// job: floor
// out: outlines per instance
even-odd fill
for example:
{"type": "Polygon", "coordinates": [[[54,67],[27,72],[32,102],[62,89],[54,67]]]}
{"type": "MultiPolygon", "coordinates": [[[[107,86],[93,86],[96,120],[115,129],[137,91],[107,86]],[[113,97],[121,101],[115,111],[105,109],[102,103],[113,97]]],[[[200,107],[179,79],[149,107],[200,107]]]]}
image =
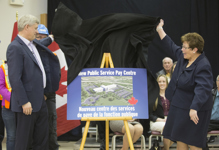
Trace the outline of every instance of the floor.
{"type": "MultiPolygon", "coordinates": [[[[96,139],[94,137],[92,138],[87,138],[86,141],[84,148],[84,150],[99,150],[99,145],[100,145],[97,141],[96,143],[96,139]]],[[[209,143],[209,150],[219,150],[219,137],[216,138],[214,143],[209,143]]],[[[81,140],[78,141],[73,144],[73,150],[79,150],[80,148],[81,140]]],[[[118,138],[116,142],[117,148],[116,150],[120,150],[122,146],[122,138],[119,139],[118,138]]],[[[135,150],[141,150],[140,144],[140,140],[138,141],[134,144],[134,146],[135,150]]],[[[176,150],[176,144],[173,144],[170,149],[171,150],[176,150]]],[[[147,138],[146,145],[146,150],[148,150],[148,140],[147,138]]],[[[111,150],[111,136],[109,142],[110,140],[109,147],[110,145],[109,149],[111,150]]],[[[163,146],[163,144],[164,143],[160,142],[160,145],[163,146]]],[[[60,150],[64,150],[66,149],[61,149],[60,147],[60,150]]]]}
{"type": "MultiPolygon", "coordinates": [[[[58,142],[60,146],[59,150],[79,150],[80,148],[80,146],[81,140],[77,141],[60,141],[58,142]]],[[[87,138],[86,141],[85,145],[84,150],[99,150],[99,145],[101,145],[97,142],[96,141],[94,137],[90,138],[87,138]]],[[[216,138],[214,143],[209,143],[210,150],[219,150],[219,137],[217,138],[216,138]]],[[[119,139],[117,141],[117,150],[120,150],[122,145],[122,141],[123,140],[119,139]]],[[[137,144],[134,145],[135,149],[136,150],[140,150],[140,141],[138,141],[137,144]]],[[[4,140],[2,144],[3,145],[2,150],[6,150],[6,140],[4,140]]],[[[170,150],[176,150],[176,144],[175,144],[171,146],[170,150]]],[[[146,150],[148,150],[148,141],[146,141],[146,150]]],[[[109,149],[111,149],[111,142],[110,145],[109,149]]],[[[162,143],[159,144],[162,146],[162,143]]]]}

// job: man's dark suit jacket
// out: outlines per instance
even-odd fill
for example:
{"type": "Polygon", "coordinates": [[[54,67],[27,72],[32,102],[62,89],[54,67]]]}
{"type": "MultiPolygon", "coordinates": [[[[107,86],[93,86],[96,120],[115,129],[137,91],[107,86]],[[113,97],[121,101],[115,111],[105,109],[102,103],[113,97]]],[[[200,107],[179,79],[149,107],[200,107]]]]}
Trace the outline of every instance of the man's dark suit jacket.
{"type": "MultiPolygon", "coordinates": [[[[12,88],[11,99],[11,107],[12,111],[17,112],[23,112],[22,105],[27,104],[25,103],[30,102],[32,106],[33,110],[33,112],[37,112],[41,109],[42,103],[44,99],[44,95],[43,78],[41,70],[34,56],[30,50],[22,40],[17,36],[12,43],[8,46],[7,53],[8,71],[10,83],[12,88]]],[[[38,51],[44,51],[51,57],[50,61],[51,65],[52,65],[56,66],[58,62],[58,58],[46,47],[36,40],[34,40],[34,44],[35,44],[38,51]]]]}

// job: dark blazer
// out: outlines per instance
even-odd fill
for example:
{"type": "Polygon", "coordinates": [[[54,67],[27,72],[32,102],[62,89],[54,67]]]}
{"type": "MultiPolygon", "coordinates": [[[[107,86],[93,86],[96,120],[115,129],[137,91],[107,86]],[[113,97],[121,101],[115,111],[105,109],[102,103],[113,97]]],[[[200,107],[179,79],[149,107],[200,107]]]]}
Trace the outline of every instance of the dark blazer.
{"type": "Polygon", "coordinates": [[[160,96],[158,96],[158,100],[157,107],[154,111],[153,109],[153,112],[149,114],[149,117],[150,121],[156,122],[157,118],[161,118],[164,119],[164,112],[161,100],[160,96]]]}
{"type": "Polygon", "coordinates": [[[168,100],[170,100],[171,104],[177,107],[185,109],[193,109],[198,111],[207,110],[211,110],[213,105],[212,96],[211,91],[213,87],[213,78],[212,73],[211,66],[209,62],[204,53],[204,52],[196,59],[190,67],[186,68],[188,61],[187,59],[184,59],[181,49],[181,47],[177,46],[171,39],[168,35],[162,41],[161,39],[161,44],[164,50],[168,50],[172,52],[178,61],[170,82],[166,91],[166,96],[168,100]]]}
{"type": "Polygon", "coordinates": [[[41,47],[40,45],[41,44],[47,47],[48,46],[52,43],[50,36],[39,41],[38,40],[34,40],[34,43],[36,43],[38,51],[42,61],[46,74],[46,86],[44,90],[44,94],[53,93],[57,91],[59,87],[59,83],[61,75],[60,68],[60,66],[58,58],[53,52],[49,51],[48,51],[44,49],[46,47],[41,47]],[[40,41],[40,44],[39,43],[40,41]]]}
{"type": "MultiPolygon", "coordinates": [[[[8,46],[7,53],[8,70],[9,78],[11,84],[12,90],[13,88],[11,95],[11,107],[12,111],[17,112],[23,112],[22,105],[27,104],[25,103],[30,102],[32,106],[33,110],[33,112],[35,112],[39,111],[42,105],[42,103],[44,99],[44,95],[43,78],[42,73],[35,58],[29,49],[23,41],[17,36],[12,43],[8,46]]],[[[39,41],[35,40],[34,39],[34,44],[36,44],[36,48],[39,50],[43,50],[47,52],[51,57],[55,57],[53,53],[46,47],[42,45],[39,41]]],[[[57,63],[57,57],[56,60],[54,59],[55,60],[50,63],[57,63]]]]}

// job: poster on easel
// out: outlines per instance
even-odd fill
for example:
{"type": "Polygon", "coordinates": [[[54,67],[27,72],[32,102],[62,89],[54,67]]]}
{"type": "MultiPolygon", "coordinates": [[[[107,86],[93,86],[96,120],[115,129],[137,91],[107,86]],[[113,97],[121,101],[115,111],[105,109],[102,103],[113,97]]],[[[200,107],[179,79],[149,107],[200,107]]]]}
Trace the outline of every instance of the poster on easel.
{"type": "Polygon", "coordinates": [[[74,80],[68,85],[67,108],[67,120],[77,120],[82,118],[80,117],[122,117],[131,116],[138,119],[148,119],[148,103],[147,70],[143,68],[88,68],[82,70],[74,80]]]}

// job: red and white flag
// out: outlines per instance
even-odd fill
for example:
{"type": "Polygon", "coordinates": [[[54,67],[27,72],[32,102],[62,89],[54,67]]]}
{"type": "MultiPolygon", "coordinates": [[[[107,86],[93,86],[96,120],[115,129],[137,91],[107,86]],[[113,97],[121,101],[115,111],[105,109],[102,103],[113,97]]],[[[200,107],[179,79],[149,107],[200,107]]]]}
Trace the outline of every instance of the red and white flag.
{"type": "Polygon", "coordinates": [[[12,42],[17,35],[18,33],[18,31],[17,20],[14,24],[12,35],[11,42],[12,42]]]}
{"type": "Polygon", "coordinates": [[[48,47],[51,51],[56,53],[59,59],[61,68],[61,77],[59,85],[59,89],[60,90],[56,91],[56,102],[57,120],[57,136],[59,136],[67,132],[80,125],[81,124],[80,120],[67,120],[67,72],[68,68],[66,62],[65,57],[63,53],[56,42],[54,42],[49,46],[48,47]]]}

